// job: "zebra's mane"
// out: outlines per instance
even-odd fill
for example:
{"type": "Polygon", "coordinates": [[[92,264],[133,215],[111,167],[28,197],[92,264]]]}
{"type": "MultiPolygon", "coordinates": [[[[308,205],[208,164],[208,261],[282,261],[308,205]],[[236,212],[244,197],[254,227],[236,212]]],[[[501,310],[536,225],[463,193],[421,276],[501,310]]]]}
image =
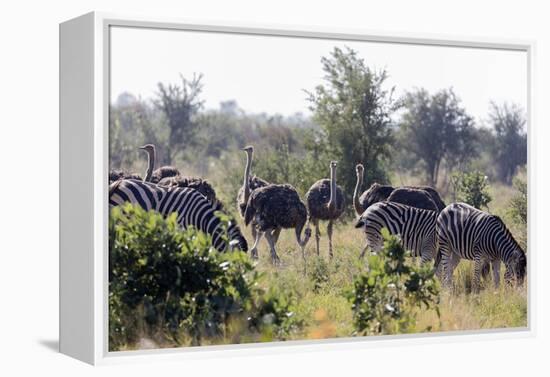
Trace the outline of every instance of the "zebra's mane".
{"type": "Polygon", "coordinates": [[[525,253],[524,251],[516,240],[513,236],[509,229],[508,229],[506,225],[500,217],[496,215],[491,215],[492,218],[501,226],[504,231],[507,238],[511,240],[515,247],[525,253]]]}

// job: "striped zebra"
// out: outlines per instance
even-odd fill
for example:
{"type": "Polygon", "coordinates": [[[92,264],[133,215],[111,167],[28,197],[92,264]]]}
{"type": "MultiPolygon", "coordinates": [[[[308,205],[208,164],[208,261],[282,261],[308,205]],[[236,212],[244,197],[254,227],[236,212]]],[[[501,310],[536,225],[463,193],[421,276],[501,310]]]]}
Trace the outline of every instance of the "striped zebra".
{"type": "MultiPolygon", "coordinates": [[[[399,235],[404,248],[411,251],[413,256],[421,258],[422,263],[428,262],[434,258],[436,254],[436,243],[435,228],[437,215],[436,211],[421,209],[394,202],[378,202],[368,207],[359,218],[355,226],[357,228],[363,228],[366,234],[367,244],[373,251],[377,252],[383,247],[383,239],[381,233],[381,228],[387,228],[392,235],[399,235]]],[[[361,257],[365,253],[366,247],[362,252],[361,257]]]]}
{"type": "Polygon", "coordinates": [[[498,216],[491,215],[464,203],[454,203],[447,206],[438,216],[436,230],[439,253],[436,259],[436,265],[442,264],[444,274],[444,281],[447,286],[451,285],[453,272],[461,258],[475,261],[473,286],[474,291],[478,291],[482,265],[488,263],[492,264],[493,275],[495,286],[499,287],[500,277],[500,261],[506,265],[505,281],[510,282],[515,279],[520,285],[523,281],[526,273],[526,258],[525,254],[503,222],[498,216]]]}
{"type": "MultiPolygon", "coordinates": [[[[111,184],[109,190],[109,207],[117,206],[127,202],[135,204],[148,211],[153,209],[165,216],[177,212],[177,222],[184,229],[191,226],[210,235],[212,239],[213,246],[220,251],[224,251],[229,248],[224,238],[224,233],[221,222],[215,214],[216,208],[199,192],[190,188],[166,187],[131,179],[122,179],[111,184]]],[[[230,247],[236,246],[243,251],[248,251],[247,242],[234,222],[231,222],[227,230],[230,247]]]]}

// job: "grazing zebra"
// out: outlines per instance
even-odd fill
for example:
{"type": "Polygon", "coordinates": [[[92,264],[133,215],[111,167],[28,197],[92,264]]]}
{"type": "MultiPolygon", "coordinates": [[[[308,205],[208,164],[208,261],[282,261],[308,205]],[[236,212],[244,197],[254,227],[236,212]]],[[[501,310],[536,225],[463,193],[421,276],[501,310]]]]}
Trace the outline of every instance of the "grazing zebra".
{"type": "MultiPolygon", "coordinates": [[[[214,213],[216,209],[202,194],[192,188],[164,187],[149,183],[131,179],[129,180],[119,180],[109,186],[109,207],[116,206],[128,202],[135,204],[146,210],[154,210],[166,216],[174,212],[178,213],[177,220],[178,224],[184,229],[191,226],[212,236],[212,245],[219,251],[227,250],[228,246],[224,238],[224,233],[221,222],[214,213]]],[[[237,225],[232,221],[227,229],[230,246],[236,245],[242,251],[248,251],[246,239],[242,235],[237,225]]]]}
{"type": "Polygon", "coordinates": [[[473,287],[474,291],[478,291],[481,270],[483,263],[491,262],[493,269],[494,286],[498,287],[500,279],[500,260],[506,265],[505,280],[510,283],[515,277],[518,284],[522,284],[526,271],[526,258],[525,254],[503,222],[498,216],[491,215],[464,203],[453,203],[446,207],[438,216],[436,230],[439,253],[436,259],[436,266],[441,262],[443,267],[445,284],[450,286],[453,272],[461,258],[475,261],[473,287]]]}
{"type": "MultiPolygon", "coordinates": [[[[355,226],[357,228],[363,228],[366,234],[367,240],[367,245],[374,251],[378,251],[382,248],[383,242],[381,231],[382,228],[387,228],[392,235],[399,235],[403,245],[406,249],[411,251],[415,257],[420,256],[422,263],[428,262],[434,258],[436,254],[436,238],[435,231],[437,215],[437,211],[426,210],[393,202],[378,202],[368,207],[359,218],[355,226]]],[[[362,257],[366,251],[366,247],[361,254],[362,257]]]]}

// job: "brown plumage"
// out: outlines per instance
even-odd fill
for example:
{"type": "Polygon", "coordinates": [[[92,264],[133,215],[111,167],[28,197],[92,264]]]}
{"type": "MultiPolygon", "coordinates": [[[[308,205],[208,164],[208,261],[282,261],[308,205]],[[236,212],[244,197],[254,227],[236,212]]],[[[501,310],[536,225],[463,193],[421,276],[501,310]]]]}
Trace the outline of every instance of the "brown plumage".
{"type": "Polygon", "coordinates": [[[121,170],[114,169],[109,172],[109,183],[122,179],[133,179],[142,180],[142,178],[139,174],[133,173],[129,173],[122,170],[121,170]]]}
{"type": "Polygon", "coordinates": [[[171,178],[175,177],[180,175],[180,171],[176,168],[172,166],[164,166],[154,170],[151,176],[150,182],[153,183],[157,183],[157,184],[164,179],[171,178]]]}
{"type": "Polygon", "coordinates": [[[387,201],[392,202],[403,204],[421,209],[431,210],[439,212],[437,205],[427,191],[420,189],[405,187],[401,188],[394,189],[390,195],[387,199],[387,201]]]}
{"type": "Polygon", "coordinates": [[[302,231],[307,220],[307,209],[293,186],[286,184],[272,184],[258,188],[251,193],[247,204],[244,216],[246,225],[252,224],[257,228],[258,234],[250,253],[254,254],[259,240],[262,233],[265,233],[266,238],[270,246],[271,252],[272,262],[276,262],[279,260],[275,248],[281,229],[285,229],[294,228],[298,244],[301,249],[303,258],[305,259],[304,249],[311,235],[311,231],[309,228],[305,230],[303,240],[301,236],[302,231]]]}
{"type": "Polygon", "coordinates": [[[357,215],[361,215],[368,207],[375,203],[387,200],[423,209],[435,210],[439,212],[445,208],[445,204],[436,190],[428,186],[406,186],[398,188],[387,185],[381,185],[377,183],[372,184],[369,189],[364,192],[360,195],[361,188],[363,180],[363,174],[364,170],[363,165],[359,164],[356,166],[357,182],[354,193],[353,199],[355,211],[357,215]]]}
{"type": "Polygon", "coordinates": [[[157,184],[161,186],[174,187],[180,187],[184,188],[186,187],[195,189],[208,199],[208,201],[218,209],[222,209],[222,204],[217,200],[215,191],[208,181],[199,177],[193,177],[185,176],[177,175],[179,176],[168,177],[161,179],[157,184]]]}
{"type": "Polygon", "coordinates": [[[327,231],[329,242],[329,255],[333,257],[332,244],[332,235],[333,221],[339,218],[344,211],[345,205],[344,195],[341,187],[336,185],[336,168],[337,162],[331,161],[330,165],[331,179],[322,179],[314,183],[306,194],[306,201],[310,220],[315,225],[316,235],[316,248],[318,256],[319,254],[319,243],[320,237],[319,224],[319,220],[328,220],[327,231]]]}
{"type": "MultiPolygon", "coordinates": [[[[268,182],[256,176],[251,176],[253,177],[249,177],[248,182],[250,193],[257,189],[269,185],[268,182]]],[[[244,219],[244,216],[247,204],[244,197],[245,188],[243,184],[238,192],[237,199],[237,206],[240,214],[244,219]]]]}

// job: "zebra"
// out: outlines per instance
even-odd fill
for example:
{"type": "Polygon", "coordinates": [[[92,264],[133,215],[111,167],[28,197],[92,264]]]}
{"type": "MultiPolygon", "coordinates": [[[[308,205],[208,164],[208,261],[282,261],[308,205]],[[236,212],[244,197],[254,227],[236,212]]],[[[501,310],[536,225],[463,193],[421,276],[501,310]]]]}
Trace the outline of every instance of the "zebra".
{"type": "MultiPolygon", "coordinates": [[[[109,208],[129,202],[135,204],[148,211],[153,209],[165,216],[177,212],[177,222],[184,229],[191,226],[210,235],[212,239],[212,244],[218,251],[226,251],[228,247],[220,219],[215,214],[216,208],[201,194],[192,188],[166,187],[131,179],[123,179],[111,184],[109,188],[109,208]]],[[[230,248],[236,246],[243,251],[248,251],[247,242],[236,223],[230,222],[227,231],[230,248]]]]}
{"type": "MultiPolygon", "coordinates": [[[[385,201],[376,203],[368,207],[359,218],[355,226],[357,228],[363,228],[366,234],[367,240],[367,244],[373,251],[378,252],[382,247],[383,241],[381,233],[381,228],[387,228],[391,235],[399,235],[402,243],[405,248],[411,251],[414,257],[420,257],[422,263],[426,263],[432,260],[436,254],[436,241],[435,230],[437,215],[436,211],[422,209],[398,203],[385,201]]],[[[362,258],[366,250],[366,246],[361,253],[362,258]]]]}
{"type": "Polygon", "coordinates": [[[475,264],[474,271],[473,287],[474,291],[478,291],[481,270],[484,263],[491,262],[495,287],[499,287],[500,279],[500,261],[506,265],[505,280],[509,284],[514,278],[521,286],[526,273],[526,257],[524,252],[500,218],[477,209],[465,203],[454,203],[447,206],[439,215],[437,219],[436,232],[439,251],[436,260],[436,266],[442,263],[444,274],[444,281],[447,286],[451,285],[453,272],[461,258],[473,260],[475,264]]]}

